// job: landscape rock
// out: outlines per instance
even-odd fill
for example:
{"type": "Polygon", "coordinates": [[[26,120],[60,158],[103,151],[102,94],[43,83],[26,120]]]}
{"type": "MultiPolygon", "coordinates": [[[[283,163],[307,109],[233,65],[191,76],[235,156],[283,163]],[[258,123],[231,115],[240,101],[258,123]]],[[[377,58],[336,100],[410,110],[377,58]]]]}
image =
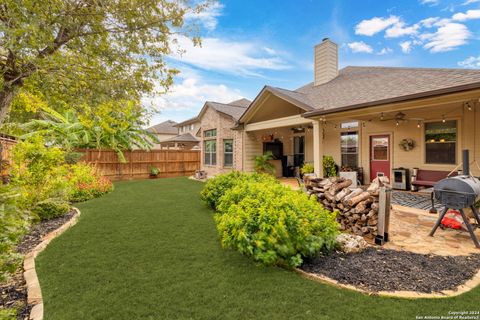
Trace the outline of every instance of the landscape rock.
{"type": "Polygon", "coordinates": [[[341,234],[337,236],[336,240],[339,246],[341,252],[348,253],[357,253],[362,251],[368,247],[368,244],[363,237],[346,233],[341,233],[341,234]]]}

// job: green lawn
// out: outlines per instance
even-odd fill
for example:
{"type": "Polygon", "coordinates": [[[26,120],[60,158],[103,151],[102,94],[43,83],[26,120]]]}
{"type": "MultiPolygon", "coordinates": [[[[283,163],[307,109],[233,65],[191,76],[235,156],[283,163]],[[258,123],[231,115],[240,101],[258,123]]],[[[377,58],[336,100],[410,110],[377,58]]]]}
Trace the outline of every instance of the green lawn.
{"type": "Polygon", "coordinates": [[[479,310],[480,288],[456,298],[431,300],[407,300],[372,297],[306,280],[295,273],[278,268],[259,266],[237,253],[221,249],[210,210],[201,203],[198,196],[203,184],[182,178],[118,182],[115,191],[107,196],[79,205],[82,214],[79,223],[51,243],[37,259],[37,268],[44,298],[46,320],[135,319],[415,319],[416,315],[446,315],[448,311],[479,310]]]}

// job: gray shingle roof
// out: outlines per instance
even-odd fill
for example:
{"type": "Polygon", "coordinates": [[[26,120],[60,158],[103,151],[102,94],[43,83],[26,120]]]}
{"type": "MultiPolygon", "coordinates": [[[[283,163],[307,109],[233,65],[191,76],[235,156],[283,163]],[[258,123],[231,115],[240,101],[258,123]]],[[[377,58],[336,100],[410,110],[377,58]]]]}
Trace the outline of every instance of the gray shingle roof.
{"type": "Polygon", "coordinates": [[[198,117],[196,115],[195,117],[185,120],[179,123],[175,124],[175,127],[179,127],[185,125],[193,123],[198,121],[198,117]]]}
{"type": "Polygon", "coordinates": [[[173,126],[177,124],[176,122],[171,120],[166,121],[158,124],[151,127],[147,128],[147,131],[154,133],[161,134],[178,134],[178,129],[173,126]]]}
{"type": "Polygon", "coordinates": [[[393,99],[404,100],[418,95],[446,91],[459,91],[464,86],[480,87],[480,70],[456,69],[410,68],[378,67],[347,67],[340,70],[338,76],[329,82],[315,87],[312,82],[294,91],[304,95],[309,105],[316,109],[327,111],[357,106],[360,107],[377,102],[381,104],[393,99]]]}
{"type": "Polygon", "coordinates": [[[236,121],[238,121],[238,120],[245,111],[250,103],[250,101],[246,99],[241,99],[225,104],[216,102],[208,101],[206,104],[211,107],[217,111],[230,116],[236,121]]]}
{"type": "Polygon", "coordinates": [[[167,139],[161,142],[198,142],[199,140],[190,133],[183,133],[185,134],[178,135],[174,137],[167,139]]]}

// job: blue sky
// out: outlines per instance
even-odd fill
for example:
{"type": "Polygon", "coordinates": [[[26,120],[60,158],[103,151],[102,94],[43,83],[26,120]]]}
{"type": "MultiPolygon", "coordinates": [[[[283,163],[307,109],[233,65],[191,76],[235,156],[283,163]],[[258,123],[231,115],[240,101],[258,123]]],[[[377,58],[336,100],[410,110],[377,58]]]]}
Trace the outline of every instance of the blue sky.
{"type": "Polygon", "coordinates": [[[186,51],[181,54],[174,54],[168,58],[169,65],[181,71],[169,93],[152,97],[144,97],[144,104],[153,106],[159,111],[150,123],[156,123],[169,119],[181,121],[196,115],[206,100],[228,102],[243,97],[252,100],[265,84],[291,89],[299,87],[313,80],[313,46],[326,37],[339,44],[339,66],[358,65],[414,67],[480,68],[480,0],[464,0],[456,1],[434,0],[369,1],[298,0],[294,1],[266,0],[255,1],[229,0],[216,2],[206,11],[199,15],[187,14],[187,21],[199,25],[203,43],[201,48],[193,47],[190,40],[180,37],[177,46],[186,51]]]}

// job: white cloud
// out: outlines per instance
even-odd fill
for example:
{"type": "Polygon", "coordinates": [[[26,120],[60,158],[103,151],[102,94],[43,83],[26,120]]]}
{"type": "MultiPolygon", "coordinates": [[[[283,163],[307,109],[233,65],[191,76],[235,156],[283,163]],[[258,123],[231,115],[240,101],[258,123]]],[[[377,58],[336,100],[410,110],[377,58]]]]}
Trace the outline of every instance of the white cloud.
{"type": "Polygon", "coordinates": [[[142,104],[147,107],[153,108],[154,110],[162,112],[183,111],[191,111],[198,112],[203,106],[206,101],[214,101],[224,103],[230,102],[241,98],[242,96],[239,90],[231,88],[224,84],[215,84],[206,82],[199,76],[195,74],[188,74],[184,77],[180,77],[181,82],[173,85],[167,93],[163,94],[159,94],[142,98],[142,104]]]}
{"type": "Polygon", "coordinates": [[[463,21],[475,19],[480,19],[480,10],[467,10],[466,13],[457,13],[452,16],[452,19],[458,21],[463,21]]]}
{"type": "Polygon", "coordinates": [[[170,56],[176,60],[185,63],[207,70],[211,70],[247,76],[260,76],[258,70],[284,70],[290,67],[284,59],[277,55],[272,55],[273,50],[267,55],[259,49],[262,46],[253,42],[243,42],[213,38],[203,38],[201,47],[194,47],[192,41],[185,37],[178,37],[178,47],[182,49],[182,52],[177,52],[170,56]]]}
{"type": "Polygon", "coordinates": [[[438,5],[440,1],[441,0],[420,0],[420,3],[426,5],[433,5],[431,6],[438,5]]]}
{"type": "Polygon", "coordinates": [[[275,55],[277,54],[276,50],[273,49],[268,47],[263,47],[262,49],[267,53],[271,55],[275,55]]]}
{"type": "Polygon", "coordinates": [[[184,19],[188,21],[189,20],[197,22],[204,26],[208,30],[214,30],[218,23],[217,17],[221,16],[224,5],[218,2],[211,2],[205,9],[198,12],[194,11],[189,11],[184,15],[184,19]]]}
{"type": "Polygon", "coordinates": [[[424,19],[419,22],[420,25],[426,27],[426,28],[430,28],[434,26],[440,19],[439,17],[431,17],[424,19]]]}
{"type": "Polygon", "coordinates": [[[480,2],[480,0],[468,0],[463,3],[461,4],[465,6],[468,5],[475,3],[480,2]]]}
{"type": "Polygon", "coordinates": [[[383,55],[388,54],[393,52],[393,50],[391,48],[387,47],[386,48],[382,48],[377,54],[379,55],[383,55]]]}
{"type": "Polygon", "coordinates": [[[386,38],[393,38],[417,34],[417,33],[420,26],[421,25],[415,24],[411,26],[406,26],[404,22],[402,22],[402,21],[395,24],[386,30],[385,35],[386,38]]]}
{"type": "Polygon", "coordinates": [[[457,47],[462,45],[466,43],[471,34],[467,27],[465,25],[457,23],[448,23],[445,25],[440,27],[435,33],[426,35],[422,38],[428,42],[424,46],[424,48],[429,50],[434,53],[438,52],[442,52],[454,50],[457,47]]]}
{"type": "Polygon", "coordinates": [[[480,55],[476,57],[472,56],[471,56],[462,61],[458,62],[458,65],[465,68],[473,68],[480,69],[480,55]]]}
{"type": "Polygon", "coordinates": [[[363,52],[366,53],[371,53],[373,52],[373,48],[362,41],[358,42],[352,42],[347,44],[350,49],[355,53],[363,52]]]}
{"type": "Polygon", "coordinates": [[[406,41],[399,43],[399,44],[403,53],[410,53],[412,49],[412,42],[410,41],[406,41]]]}
{"type": "Polygon", "coordinates": [[[362,35],[371,36],[401,21],[400,20],[399,17],[393,15],[387,18],[379,17],[375,17],[371,19],[367,20],[363,20],[355,26],[355,34],[362,35]]]}

